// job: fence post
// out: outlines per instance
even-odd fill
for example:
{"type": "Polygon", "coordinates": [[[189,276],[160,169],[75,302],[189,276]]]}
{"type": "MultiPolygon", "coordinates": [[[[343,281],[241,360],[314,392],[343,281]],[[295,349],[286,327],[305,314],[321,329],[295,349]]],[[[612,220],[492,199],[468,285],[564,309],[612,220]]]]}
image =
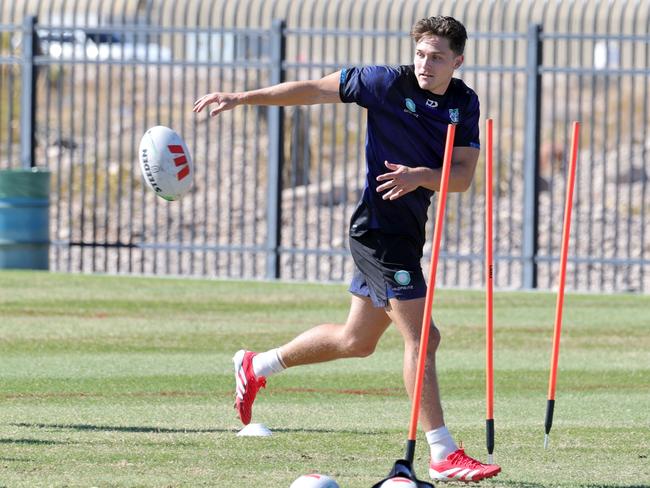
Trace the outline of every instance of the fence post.
{"type": "Polygon", "coordinates": [[[527,72],[526,113],[524,151],[524,181],[523,248],[522,287],[528,289],[537,288],[538,269],[537,268],[539,216],[539,185],[540,171],[539,164],[541,109],[541,80],[540,67],[542,60],[542,45],[541,38],[542,26],[538,24],[531,24],[528,29],[527,44],[527,72]]]}
{"type": "Polygon", "coordinates": [[[36,41],[35,26],[37,22],[37,17],[33,16],[26,16],[23,22],[22,59],[21,106],[21,114],[20,118],[21,132],[21,161],[23,169],[29,169],[35,166],[35,156],[34,158],[36,136],[35,138],[36,94],[36,69],[34,61],[37,45],[36,41]]]}
{"type": "MultiPolygon", "coordinates": [[[[284,109],[280,106],[271,106],[268,113],[269,129],[268,185],[267,196],[268,201],[267,216],[267,235],[266,278],[271,279],[276,279],[280,277],[280,254],[279,250],[281,239],[281,229],[282,169],[284,158],[284,144],[285,140],[284,127],[284,109]]],[[[285,71],[283,65],[285,58],[286,42],[284,30],[286,25],[285,21],[276,19],[272,21],[271,36],[271,48],[270,53],[271,63],[270,84],[282,83],[285,79],[285,71]]]]}

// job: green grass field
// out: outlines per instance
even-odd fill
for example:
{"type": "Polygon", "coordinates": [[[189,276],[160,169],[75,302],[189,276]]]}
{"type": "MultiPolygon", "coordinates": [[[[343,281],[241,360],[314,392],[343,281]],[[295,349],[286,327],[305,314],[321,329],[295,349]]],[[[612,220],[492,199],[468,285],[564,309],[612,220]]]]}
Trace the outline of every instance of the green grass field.
{"type": "MultiPolygon", "coordinates": [[[[389,330],[373,357],[293,369],[271,378],[255,404],[254,421],[265,423],[275,434],[267,438],[242,438],[235,435],[240,427],[233,410],[232,354],[243,346],[260,351],[280,344],[314,324],[345,319],[349,300],[344,286],[70,275],[0,271],[0,487],[69,487],[287,487],[300,473],[321,472],[333,476],[343,488],[367,488],[383,477],[403,451],[410,409],[401,381],[401,341],[395,330],[389,330]]],[[[566,295],[555,418],[549,450],[543,450],[543,428],[555,302],[553,293],[496,292],[495,300],[496,459],[504,472],[483,486],[532,488],[543,487],[650,486],[650,296],[629,295],[566,295]]],[[[447,424],[457,440],[462,440],[470,454],[485,460],[484,349],[484,296],[477,291],[437,290],[433,313],[444,337],[439,354],[439,373],[447,424]]],[[[418,443],[416,469],[423,478],[426,474],[427,447],[422,435],[418,443]]]]}

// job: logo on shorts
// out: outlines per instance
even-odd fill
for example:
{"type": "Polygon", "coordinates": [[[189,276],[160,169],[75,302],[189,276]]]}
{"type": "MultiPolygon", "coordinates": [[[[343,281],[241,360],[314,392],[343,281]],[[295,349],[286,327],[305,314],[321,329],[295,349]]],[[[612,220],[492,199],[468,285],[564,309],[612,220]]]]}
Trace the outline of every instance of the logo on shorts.
{"type": "Polygon", "coordinates": [[[399,270],[394,274],[394,278],[396,282],[400,285],[404,286],[408,285],[411,281],[411,277],[409,272],[405,270],[399,270]]]}

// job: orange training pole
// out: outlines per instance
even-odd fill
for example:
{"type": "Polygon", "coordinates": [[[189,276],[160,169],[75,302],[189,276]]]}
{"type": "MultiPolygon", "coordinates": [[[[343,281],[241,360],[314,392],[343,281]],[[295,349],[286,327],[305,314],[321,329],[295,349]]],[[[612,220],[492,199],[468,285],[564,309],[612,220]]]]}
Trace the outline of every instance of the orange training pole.
{"type": "Polygon", "coordinates": [[[555,320],[553,344],[547,406],[545,422],[545,433],[544,448],[548,447],[549,434],[552,426],[559,355],[559,351],[561,332],[565,282],[567,259],[569,242],[571,218],[577,159],[579,132],[579,122],[574,121],[572,127],[572,137],[569,172],[565,208],[560,265],[560,271],[555,320]]]}
{"type": "Polygon", "coordinates": [[[493,120],[489,118],[486,121],[486,137],[487,141],[485,171],[485,197],[486,201],[485,220],[485,253],[486,308],[486,444],[488,455],[488,463],[493,465],[494,437],[494,416],[493,412],[494,400],[493,344],[493,223],[493,120]]]}
{"type": "Polygon", "coordinates": [[[447,133],[443,163],[442,173],[433,240],[432,255],[429,272],[427,292],[425,302],[416,375],[416,381],[414,386],[411,417],[405,458],[412,464],[414,458],[416,434],[420,407],[424,373],[428,344],[437,267],[442,233],[448,186],[455,131],[455,125],[449,123],[447,133]]]}

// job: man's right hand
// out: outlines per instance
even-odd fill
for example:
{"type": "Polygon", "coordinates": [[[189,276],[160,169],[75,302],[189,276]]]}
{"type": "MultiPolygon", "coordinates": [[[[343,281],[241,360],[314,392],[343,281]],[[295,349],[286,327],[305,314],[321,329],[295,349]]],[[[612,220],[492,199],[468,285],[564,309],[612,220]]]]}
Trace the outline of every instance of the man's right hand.
{"type": "Polygon", "coordinates": [[[209,114],[212,118],[224,111],[230,110],[237,106],[239,103],[238,99],[235,93],[228,93],[214,92],[205,95],[195,101],[193,108],[193,112],[198,113],[202,111],[207,105],[216,104],[218,105],[212,109],[209,114]]]}

